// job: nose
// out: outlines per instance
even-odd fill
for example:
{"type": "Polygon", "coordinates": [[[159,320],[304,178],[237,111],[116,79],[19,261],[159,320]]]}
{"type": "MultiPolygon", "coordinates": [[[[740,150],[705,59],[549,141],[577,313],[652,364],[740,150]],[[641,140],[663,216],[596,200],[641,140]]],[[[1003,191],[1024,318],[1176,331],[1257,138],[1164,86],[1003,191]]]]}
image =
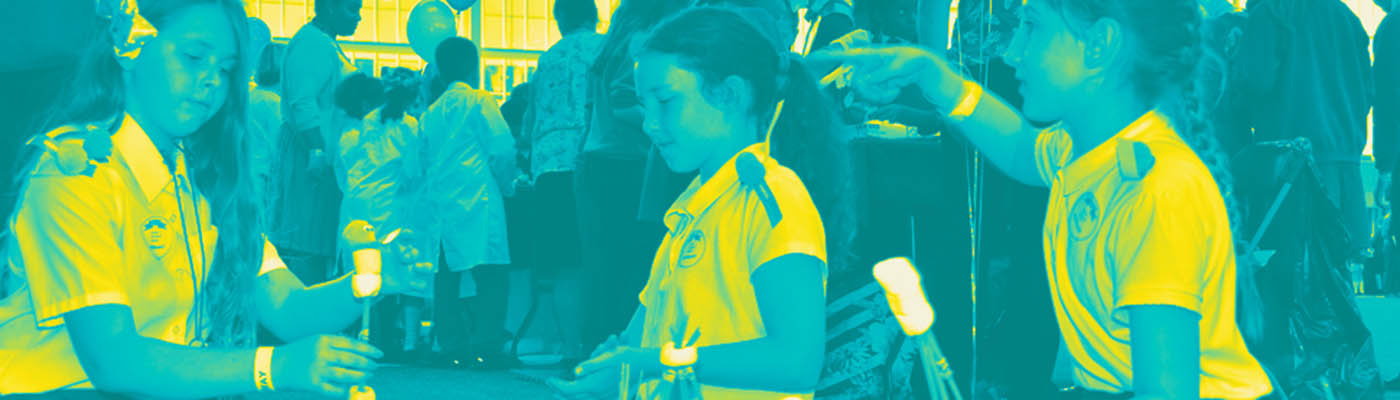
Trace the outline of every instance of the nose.
{"type": "Polygon", "coordinates": [[[658,118],[655,117],[653,112],[648,111],[644,113],[644,118],[642,126],[644,132],[655,141],[655,140],[661,133],[661,125],[659,122],[658,118]]]}

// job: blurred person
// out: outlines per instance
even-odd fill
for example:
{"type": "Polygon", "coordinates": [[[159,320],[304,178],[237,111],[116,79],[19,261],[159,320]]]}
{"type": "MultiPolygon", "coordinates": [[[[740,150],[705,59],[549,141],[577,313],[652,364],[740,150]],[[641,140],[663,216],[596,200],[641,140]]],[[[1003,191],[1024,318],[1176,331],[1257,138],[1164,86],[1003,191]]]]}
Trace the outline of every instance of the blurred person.
{"type": "Polygon", "coordinates": [[[1237,60],[1231,75],[1241,96],[1247,125],[1254,129],[1253,143],[1301,138],[1310,140],[1319,175],[1329,198],[1338,208],[1348,236],[1347,248],[1336,250],[1354,262],[1361,258],[1370,244],[1370,227],[1361,180],[1360,164],[1367,137],[1366,117],[1371,106],[1372,76],[1368,34],[1356,14],[1341,0],[1269,0],[1248,5],[1249,17],[1240,40],[1237,60]]]}
{"type": "Polygon", "coordinates": [[[565,337],[561,338],[564,359],[580,362],[587,354],[580,337],[580,317],[585,314],[581,286],[585,276],[580,264],[580,238],[574,181],[583,141],[588,129],[588,109],[589,67],[593,65],[603,44],[604,36],[597,33],[598,10],[592,0],[559,0],[554,3],[553,13],[558,31],[564,36],[540,57],[537,71],[532,78],[530,101],[527,105],[522,138],[529,146],[529,177],[534,183],[536,194],[535,223],[536,240],[543,245],[537,253],[534,273],[557,277],[555,291],[555,306],[559,307],[565,337]]]}
{"type": "Polygon", "coordinates": [[[437,65],[445,90],[418,121],[423,144],[423,193],[418,210],[420,221],[430,224],[428,230],[440,240],[445,267],[437,278],[434,297],[438,339],[445,356],[456,360],[455,365],[469,366],[472,353],[499,355],[507,336],[504,327],[506,267],[511,262],[503,197],[513,195],[517,170],[514,140],[493,95],[474,86],[480,81],[479,52],[472,41],[458,36],[443,41],[436,50],[437,65]],[[462,298],[478,297],[467,302],[473,313],[469,326],[461,318],[462,298]],[[461,339],[470,331],[469,340],[461,339]]]}
{"type": "MultiPolygon", "coordinates": [[[[286,45],[278,43],[271,43],[263,47],[255,72],[254,79],[255,86],[250,94],[248,139],[252,177],[253,193],[261,200],[260,205],[265,211],[264,218],[272,216],[273,205],[276,204],[275,196],[278,190],[274,185],[276,181],[272,169],[278,154],[277,146],[283,126],[281,99],[282,69],[286,45]]],[[[271,226],[271,219],[264,223],[271,226]]]]}
{"type": "Polygon", "coordinates": [[[297,260],[293,265],[299,275],[310,282],[320,282],[326,279],[333,268],[339,233],[337,207],[341,200],[333,166],[342,123],[338,120],[334,100],[336,87],[342,79],[354,72],[353,64],[337,42],[336,37],[353,35],[359,25],[362,0],[322,0],[315,2],[316,17],[300,28],[288,43],[283,69],[282,115],[285,125],[278,146],[278,190],[272,239],[284,252],[287,258],[297,260]]]}

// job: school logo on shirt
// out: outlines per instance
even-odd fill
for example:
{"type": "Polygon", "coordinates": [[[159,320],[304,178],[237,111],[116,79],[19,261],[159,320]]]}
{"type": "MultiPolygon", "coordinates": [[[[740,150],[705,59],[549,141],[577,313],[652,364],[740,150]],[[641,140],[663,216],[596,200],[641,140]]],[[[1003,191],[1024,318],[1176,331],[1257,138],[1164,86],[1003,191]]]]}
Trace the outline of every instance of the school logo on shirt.
{"type": "Polygon", "coordinates": [[[1100,212],[1096,199],[1093,192],[1086,192],[1078,197],[1070,211],[1069,220],[1069,227],[1072,238],[1082,240],[1093,234],[1100,212]]]}
{"type": "Polygon", "coordinates": [[[168,250],[170,241],[169,234],[168,223],[164,218],[158,217],[149,217],[143,224],[143,236],[149,248],[158,258],[162,258],[168,250]]]}
{"type": "Polygon", "coordinates": [[[678,259],[679,266],[683,268],[692,266],[698,263],[702,257],[703,253],[705,238],[701,230],[696,230],[689,235],[682,247],[681,253],[678,259]]]}

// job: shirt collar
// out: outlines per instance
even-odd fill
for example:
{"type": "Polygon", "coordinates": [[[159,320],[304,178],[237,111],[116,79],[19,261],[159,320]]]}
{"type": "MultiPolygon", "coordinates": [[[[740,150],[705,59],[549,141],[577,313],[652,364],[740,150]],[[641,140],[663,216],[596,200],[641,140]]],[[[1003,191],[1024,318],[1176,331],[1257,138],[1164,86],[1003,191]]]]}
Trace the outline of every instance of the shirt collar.
{"type": "MultiPolygon", "coordinates": [[[[117,132],[113,137],[113,144],[125,162],[147,200],[154,199],[173,179],[163,157],[156,148],[145,131],[134,120],[130,115],[126,114],[117,132]]],[[[185,164],[182,151],[176,149],[174,153],[176,157],[176,173],[183,175],[185,171],[185,164]]]]}
{"type": "Polygon", "coordinates": [[[768,154],[768,144],[760,142],[749,146],[734,155],[707,181],[701,181],[702,177],[697,177],[690,185],[688,189],[673,203],[666,213],[664,221],[669,230],[675,232],[684,220],[693,219],[701,214],[733,186],[738,183],[738,176],[735,166],[735,162],[739,156],[745,153],[752,153],[765,165],[770,164],[771,160],[768,154]]]}
{"type": "Polygon", "coordinates": [[[1125,140],[1143,141],[1165,132],[1171,132],[1170,126],[1166,118],[1157,110],[1151,110],[1123,129],[1112,137],[1073,161],[1062,169],[1062,182],[1069,190],[1065,193],[1072,193],[1091,185],[1100,183],[1102,179],[1096,178],[1106,171],[1116,167],[1118,159],[1117,154],[1119,142],[1125,140]]]}

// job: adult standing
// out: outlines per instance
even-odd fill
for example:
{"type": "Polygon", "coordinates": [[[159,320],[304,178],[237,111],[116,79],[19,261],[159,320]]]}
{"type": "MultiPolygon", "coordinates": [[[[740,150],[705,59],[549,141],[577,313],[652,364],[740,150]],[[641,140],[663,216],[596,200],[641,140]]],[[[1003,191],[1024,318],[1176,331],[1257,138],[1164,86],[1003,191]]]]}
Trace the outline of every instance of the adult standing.
{"type": "Polygon", "coordinates": [[[311,22],[301,27],[288,44],[284,69],[282,113],[285,121],[279,147],[281,167],[277,169],[280,193],[274,213],[273,240],[283,252],[297,275],[308,282],[320,282],[328,277],[333,263],[338,240],[338,210],[341,194],[336,183],[331,161],[339,141],[334,103],[335,89],[343,77],[354,71],[352,62],[336,42],[336,37],[353,35],[360,21],[359,11],[363,0],[322,0],[315,3],[316,15],[311,22]]]}

